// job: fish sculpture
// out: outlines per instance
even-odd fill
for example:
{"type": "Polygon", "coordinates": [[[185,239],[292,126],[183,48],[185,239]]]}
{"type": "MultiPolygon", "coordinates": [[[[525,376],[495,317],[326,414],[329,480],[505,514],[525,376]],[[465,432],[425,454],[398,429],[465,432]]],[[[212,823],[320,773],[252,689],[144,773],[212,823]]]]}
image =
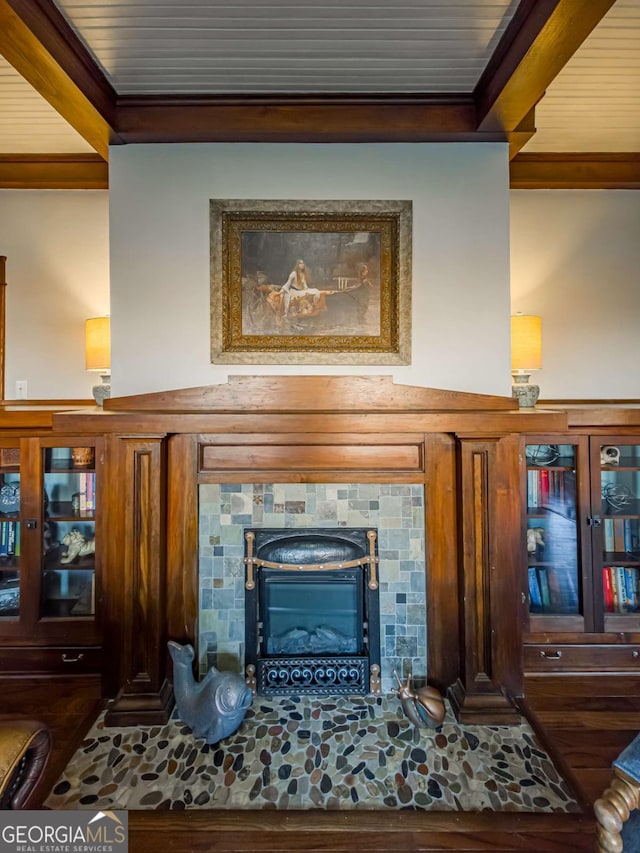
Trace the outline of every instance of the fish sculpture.
{"type": "Polygon", "coordinates": [[[192,665],[194,658],[194,648],[190,645],[182,645],[173,641],[168,641],[168,648],[173,661],[174,691],[179,717],[192,731],[195,736],[204,738],[209,744],[216,743],[232,734],[239,728],[252,701],[252,693],[241,676],[228,672],[221,672],[212,666],[202,681],[198,682],[194,678],[192,665]]]}
{"type": "Polygon", "coordinates": [[[415,690],[411,687],[412,674],[408,676],[404,685],[395,671],[394,672],[399,687],[397,694],[406,715],[413,725],[420,728],[428,727],[436,728],[443,723],[446,711],[442,696],[436,688],[426,685],[415,690]]]}

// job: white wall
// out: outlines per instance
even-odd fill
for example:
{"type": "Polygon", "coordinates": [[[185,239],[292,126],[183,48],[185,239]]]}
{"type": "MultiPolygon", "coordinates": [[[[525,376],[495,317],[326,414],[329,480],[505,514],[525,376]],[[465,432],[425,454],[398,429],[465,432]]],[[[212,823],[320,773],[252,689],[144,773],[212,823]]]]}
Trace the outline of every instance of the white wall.
{"type": "Polygon", "coordinates": [[[0,255],[7,255],[6,398],[14,399],[16,379],[27,379],[29,399],[64,398],[90,398],[92,385],[100,378],[84,370],[84,322],[87,317],[109,314],[108,220],[108,194],[103,191],[0,190],[0,255]]]}
{"type": "MultiPolygon", "coordinates": [[[[544,369],[535,375],[545,398],[640,398],[640,335],[636,332],[640,309],[640,192],[620,191],[506,191],[506,153],[498,145],[208,146],[133,146],[112,151],[112,216],[114,359],[118,394],[223,382],[229,373],[392,373],[398,382],[509,394],[507,198],[511,209],[511,309],[543,315],[544,369]],[[214,197],[411,198],[414,202],[413,364],[407,368],[343,367],[216,366],[209,363],[209,266],[208,199],[214,197]]],[[[0,191],[0,254],[8,255],[6,397],[15,397],[15,379],[28,379],[29,398],[88,397],[95,378],[84,371],[84,319],[109,312],[108,197],[104,191],[0,191]]]]}
{"type": "Polygon", "coordinates": [[[110,166],[111,301],[113,394],[120,395],[225,382],[229,374],[323,373],[392,374],[399,383],[510,395],[509,334],[508,162],[506,144],[323,145],[204,144],[200,145],[141,145],[112,148],[110,166]],[[413,200],[413,361],[410,367],[364,367],[211,365],[210,361],[209,280],[209,202],[210,198],[369,199],[413,200]]]}
{"type": "Polygon", "coordinates": [[[543,332],[543,369],[532,375],[546,398],[600,398],[613,399],[640,398],[640,192],[579,190],[529,191],[511,191],[511,278],[512,310],[541,315],[543,332]]]}

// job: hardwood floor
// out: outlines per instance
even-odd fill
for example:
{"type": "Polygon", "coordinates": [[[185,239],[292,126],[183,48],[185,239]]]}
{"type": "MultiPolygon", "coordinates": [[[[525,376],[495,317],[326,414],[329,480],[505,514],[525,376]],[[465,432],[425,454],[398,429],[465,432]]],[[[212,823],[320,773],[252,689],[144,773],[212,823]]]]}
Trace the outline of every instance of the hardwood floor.
{"type": "MultiPolygon", "coordinates": [[[[322,812],[291,813],[242,811],[132,812],[129,816],[131,853],[186,853],[215,850],[230,853],[246,851],[351,853],[355,851],[433,851],[444,850],[489,851],[527,850],[539,853],[594,849],[595,830],[590,806],[609,783],[612,761],[640,730],[640,677],[608,675],[598,676],[531,676],[526,677],[526,708],[531,721],[555,760],[586,805],[584,815],[492,813],[351,812],[338,814],[322,812]]],[[[38,807],[94,719],[101,704],[99,680],[90,676],[45,679],[0,678],[0,718],[35,717],[50,725],[55,739],[52,759],[32,807],[38,807]]]]}
{"type": "Polygon", "coordinates": [[[558,762],[564,762],[565,771],[586,803],[590,805],[601,795],[611,779],[611,764],[623,748],[631,742],[640,730],[640,676],[596,675],[591,676],[564,674],[562,676],[530,675],[525,678],[525,691],[530,720],[558,762]]]}

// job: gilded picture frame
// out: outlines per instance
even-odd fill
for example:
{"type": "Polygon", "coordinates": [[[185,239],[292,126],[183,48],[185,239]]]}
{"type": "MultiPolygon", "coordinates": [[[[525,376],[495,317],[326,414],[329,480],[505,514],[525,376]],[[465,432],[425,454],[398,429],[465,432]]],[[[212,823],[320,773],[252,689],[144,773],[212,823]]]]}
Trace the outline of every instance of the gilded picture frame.
{"type": "Polygon", "coordinates": [[[364,201],[210,200],[210,234],[211,362],[216,363],[251,364],[348,364],[399,365],[411,363],[411,275],[412,205],[410,201],[368,200],[364,201]]]}

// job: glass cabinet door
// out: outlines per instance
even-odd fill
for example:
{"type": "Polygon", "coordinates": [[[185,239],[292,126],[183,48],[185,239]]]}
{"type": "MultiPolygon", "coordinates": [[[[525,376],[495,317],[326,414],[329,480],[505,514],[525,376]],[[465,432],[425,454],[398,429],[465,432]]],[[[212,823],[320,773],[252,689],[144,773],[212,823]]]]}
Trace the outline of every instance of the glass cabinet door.
{"type": "Polygon", "coordinates": [[[96,493],[95,448],[91,446],[43,448],[43,500],[41,602],[40,614],[43,619],[76,619],[95,616],[96,582],[96,493]]]}
{"type": "Polygon", "coordinates": [[[594,554],[594,569],[602,579],[601,591],[602,597],[600,610],[604,615],[604,631],[638,631],[640,625],[640,445],[631,443],[632,439],[622,437],[618,439],[608,439],[606,445],[602,440],[592,439],[592,467],[596,472],[594,505],[599,497],[601,508],[600,528],[602,563],[598,559],[598,554],[594,554]]]}
{"type": "Polygon", "coordinates": [[[21,579],[20,566],[20,532],[21,528],[20,515],[20,448],[16,447],[0,447],[0,619],[9,618],[14,619],[20,617],[20,597],[21,579]]]}
{"type": "Polygon", "coordinates": [[[526,443],[525,448],[526,470],[526,552],[530,631],[583,631],[585,627],[585,598],[582,582],[580,529],[578,508],[580,503],[577,472],[579,444],[526,443]]]}

